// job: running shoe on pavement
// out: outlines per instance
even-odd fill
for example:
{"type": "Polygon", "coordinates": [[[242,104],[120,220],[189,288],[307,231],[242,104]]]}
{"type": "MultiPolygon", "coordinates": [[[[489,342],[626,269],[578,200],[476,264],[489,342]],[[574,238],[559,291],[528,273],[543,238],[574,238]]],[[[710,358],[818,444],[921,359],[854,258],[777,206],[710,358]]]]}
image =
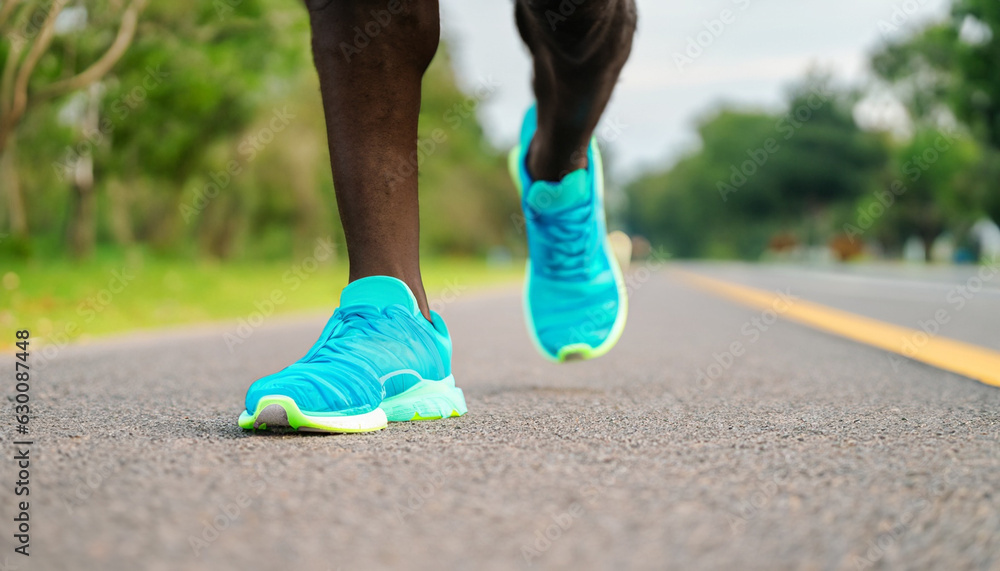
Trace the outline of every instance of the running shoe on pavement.
{"type": "Polygon", "coordinates": [[[428,420],[464,414],[467,410],[462,390],[456,387],[451,371],[451,338],[441,316],[432,311],[433,324],[421,314],[414,296],[404,282],[388,276],[373,276],[354,281],[343,290],[340,303],[315,344],[303,358],[282,370],[253,382],[246,395],[246,410],[240,415],[239,424],[244,429],[265,429],[286,427],[302,431],[346,433],[374,431],[385,428],[388,421],[428,420]]]}

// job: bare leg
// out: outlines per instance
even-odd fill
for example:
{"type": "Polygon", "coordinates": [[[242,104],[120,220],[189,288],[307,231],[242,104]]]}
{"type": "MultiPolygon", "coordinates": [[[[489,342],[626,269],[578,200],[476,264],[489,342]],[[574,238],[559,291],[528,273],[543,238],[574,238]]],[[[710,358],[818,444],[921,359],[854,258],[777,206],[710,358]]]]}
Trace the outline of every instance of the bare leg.
{"type": "Polygon", "coordinates": [[[538,129],[528,154],[528,169],[535,180],[559,181],[566,173],[586,166],[586,150],[593,132],[606,106],[622,68],[629,55],[637,17],[633,0],[517,0],[516,17],[519,30],[534,59],[534,87],[538,108],[538,129]]]}
{"type": "Polygon", "coordinates": [[[378,274],[399,278],[411,288],[425,317],[430,317],[419,266],[419,229],[417,175],[411,159],[416,147],[422,76],[437,49],[439,38],[439,10],[437,0],[399,0],[305,0],[310,9],[314,60],[319,75],[337,200],[347,242],[351,281],[378,274]]]}

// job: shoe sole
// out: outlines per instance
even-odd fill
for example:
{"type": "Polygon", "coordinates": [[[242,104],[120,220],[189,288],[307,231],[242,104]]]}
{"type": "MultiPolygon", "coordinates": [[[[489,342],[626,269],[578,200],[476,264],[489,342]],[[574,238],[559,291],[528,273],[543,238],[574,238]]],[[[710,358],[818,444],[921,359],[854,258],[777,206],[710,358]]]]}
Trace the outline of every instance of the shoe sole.
{"type": "Polygon", "coordinates": [[[461,416],[468,411],[463,391],[455,385],[453,375],[439,381],[422,379],[412,371],[403,371],[389,374],[385,378],[405,374],[415,375],[420,380],[409,389],[397,395],[384,399],[381,405],[373,411],[358,415],[328,415],[303,413],[292,398],[282,395],[265,396],[260,399],[253,415],[244,410],[238,421],[240,427],[249,430],[269,430],[285,428],[301,432],[350,433],[372,432],[386,428],[388,422],[422,421],[461,416]]]}
{"type": "Polygon", "coordinates": [[[247,410],[241,414],[238,422],[240,427],[249,430],[270,430],[278,428],[288,428],[301,432],[346,433],[356,433],[376,431],[386,428],[387,420],[385,412],[379,408],[364,414],[354,415],[326,415],[314,413],[303,413],[292,398],[282,395],[264,396],[259,400],[256,409],[252,415],[247,410]]]}
{"type": "MultiPolygon", "coordinates": [[[[593,347],[585,343],[572,344],[564,346],[555,354],[548,351],[538,338],[532,315],[529,299],[531,268],[530,257],[526,264],[526,276],[523,291],[523,307],[530,337],[536,348],[543,357],[556,363],[593,359],[604,355],[616,345],[624,331],[628,310],[628,298],[624,275],[611,247],[610,241],[605,234],[602,246],[603,251],[608,260],[614,276],[619,298],[619,310],[609,335],[599,346],[593,347]]],[[[520,164],[521,144],[513,148],[508,157],[508,169],[520,197],[523,197],[523,187],[520,175],[520,164]]],[[[591,142],[595,145],[594,160],[594,179],[599,202],[603,210],[604,202],[603,163],[596,143],[591,142]]]]}
{"type": "Polygon", "coordinates": [[[456,417],[464,415],[468,411],[463,390],[455,386],[454,376],[450,375],[444,379],[435,381],[423,379],[413,371],[401,371],[383,377],[383,382],[389,377],[405,374],[415,376],[419,381],[404,392],[384,399],[379,408],[384,412],[389,422],[397,422],[435,420],[448,417],[456,417]]]}

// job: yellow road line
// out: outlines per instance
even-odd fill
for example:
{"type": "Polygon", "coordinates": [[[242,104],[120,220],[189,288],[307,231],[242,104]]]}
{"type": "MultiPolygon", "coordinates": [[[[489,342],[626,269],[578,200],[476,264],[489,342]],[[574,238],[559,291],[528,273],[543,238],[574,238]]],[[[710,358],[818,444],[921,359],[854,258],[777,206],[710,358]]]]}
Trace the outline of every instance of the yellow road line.
{"type": "Polygon", "coordinates": [[[816,329],[876,347],[1000,388],[1000,353],[978,346],[934,335],[918,330],[899,326],[800,299],[790,303],[784,301],[774,293],[715,279],[685,271],[674,270],[682,279],[690,284],[718,295],[755,308],[776,310],[781,316],[816,329]]]}

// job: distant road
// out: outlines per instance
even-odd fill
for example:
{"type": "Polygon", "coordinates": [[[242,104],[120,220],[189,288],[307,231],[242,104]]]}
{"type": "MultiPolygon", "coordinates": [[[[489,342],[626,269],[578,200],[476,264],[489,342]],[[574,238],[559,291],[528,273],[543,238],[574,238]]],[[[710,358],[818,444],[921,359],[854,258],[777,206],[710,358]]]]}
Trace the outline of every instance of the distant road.
{"type": "MultiPolygon", "coordinates": [[[[439,422],[396,424],[379,433],[345,436],[251,435],[235,426],[249,382],[302,356],[327,319],[270,320],[230,354],[220,327],[187,334],[151,335],[67,349],[33,376],[31,558],[12,555],[14,505],[10,414],[1,425],[8,443],[0,469],[6,493],[0,503],[0,557],[22,569],[468,569],[999,569],[1000,552],[1000,389],[810,328],[724,298],[682,277],[685,272],[789,296],[915,330],[941,308],[950,316],[937,335],[1000,353],[1000,275],[985,284],[959,309],[947,298],[954,288],[968,283],[973,270],[682,264],[630,271],[631,311],[625,336],[612,354],[592,362],[553,366],[536,355],[525,333],[517,290],[467,294],[442,306],[455,340],[455,375],[468,396],[469,415],[439,422]]],[[[14,370],[11,357],[1,356],[0,370],[14,370]]]]}

